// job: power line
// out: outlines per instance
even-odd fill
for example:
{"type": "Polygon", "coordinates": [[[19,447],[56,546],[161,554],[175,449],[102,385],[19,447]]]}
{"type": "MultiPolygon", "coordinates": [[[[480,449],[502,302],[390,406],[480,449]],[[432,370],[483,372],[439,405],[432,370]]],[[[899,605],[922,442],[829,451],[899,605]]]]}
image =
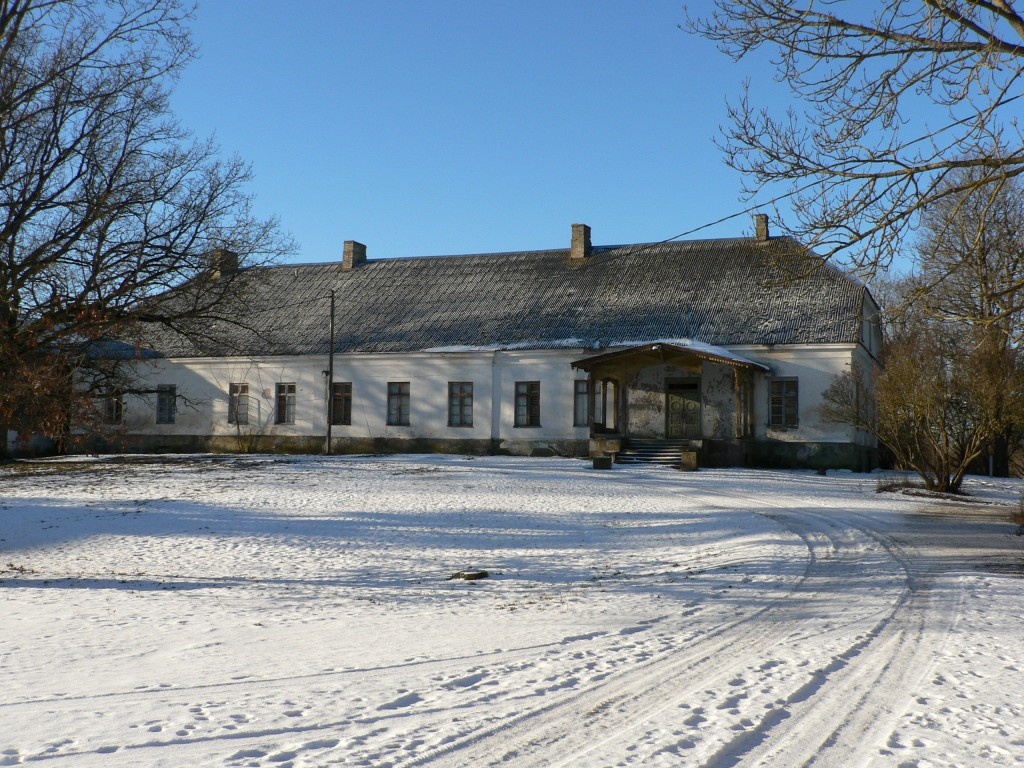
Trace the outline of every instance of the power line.
{"type": "MultiPolygon", "coordinates": [[[[656,244],[671,242],[754,211],[766,205],[772,205],[804,192],[820,183],[820,180],[815,180],[765,201],[683,232],[673,237],[660,241],[656,244]]],[[[959,126],[978,120],[978,115],[969,115],[963,118],[951,122],[943,127],[927,133],[900,145],[901,150],[932,139],[936,136],[959,126]]],[[[1024,97],[1024,92],[1007,98],[1000,98],[991,108],[1003,107],[1024,97]]],[[[870,161],[864,159],[863,164],[870,161]]],[[[926,172],[923,169],[917,172],[926,172]]]]}

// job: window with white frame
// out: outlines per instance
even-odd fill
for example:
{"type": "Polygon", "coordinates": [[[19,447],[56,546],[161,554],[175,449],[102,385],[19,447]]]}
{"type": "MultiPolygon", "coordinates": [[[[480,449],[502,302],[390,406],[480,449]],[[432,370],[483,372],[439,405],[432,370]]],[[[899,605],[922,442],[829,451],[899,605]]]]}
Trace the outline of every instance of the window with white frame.
{"type": "Polygon", "coordinates": [[[589,391],[589,382],[585,379],[575,379],[574,384],[574,426],[580,427],[589,425],[589,404],[590,400],[589,391]]]}
{"type": "Polygon", "coordinates": [[[156,422],[159,424],[174,424],[176,416],[176,385],[158,385],[157,390],[157,403],[156,422]]]}
{"type": "Polygon", "coordinates": [[[410,422],[410,382],[388,382],[387,419],[387,425],[398,426],[408,426],[410,422]]]}
{"type": "Polygon", "coordinates": [[[228,422],[233,424],[246,425],[249,423],[249,385],[246,383],[230,383],[229,391],[228,422]]]}
{"type": "Polygon", "coordinates": [[[779,428],[794,428],[799,426],[799,410],[798,379],[794,377],[788,378],[776,378],[771,380],[771,388],[769,414],[769,426],[779,428]]]}
{"type": "Polygon", "coordinates": [[[473,427],[473,382],[448,382],[448,398],[449,406],[448,425],[454,427],[473,427]]]}
{"type": "Polygon", "coordinates": [[[540,427],[540,381],[521,381],[515,383],[515,404],[514,427],[540,427]]]}
{"type": "Polygon", "coordinates": [[[296,383],[278,383],[276,386],[276,403],[275,422],[279,424],[293,424],[295,420],[296,392],[296,383]]]}

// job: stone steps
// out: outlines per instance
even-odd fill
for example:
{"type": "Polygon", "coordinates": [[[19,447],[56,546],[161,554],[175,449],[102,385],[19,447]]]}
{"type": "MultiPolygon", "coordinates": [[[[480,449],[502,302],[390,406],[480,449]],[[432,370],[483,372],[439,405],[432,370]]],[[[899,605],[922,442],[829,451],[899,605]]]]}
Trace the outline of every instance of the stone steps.
{"type": "Polygon", "coordinates": [[[682,459],[682,452],[693,450],[690,439],[642,439],[630,438],[624,445],[616,457],[616,463],[623,464],[630,464],[647,463],[678,466],[682,459]]]}

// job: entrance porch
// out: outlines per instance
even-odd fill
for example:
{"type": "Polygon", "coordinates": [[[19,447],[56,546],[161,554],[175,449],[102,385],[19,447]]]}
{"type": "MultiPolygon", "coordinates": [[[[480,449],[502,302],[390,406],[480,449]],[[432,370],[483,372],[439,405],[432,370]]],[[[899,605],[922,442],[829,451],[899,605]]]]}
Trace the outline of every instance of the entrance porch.
{"type": "Polygon", "coordinates": [[[719,463],[714,457],[727,457],[724,463],[735,463],[737,452],[742,462],[741,444],[754,436],[755,414],[755,377],[769,371],[766,366],[743,358],[724,349],[706,346],[659,342],[631,347],[574,361],[572,366],[589,374],[590,456],[607,455],[619,456],[633,447],[658,445],[680,451],[696,451],[701,463],[719,463]]]}

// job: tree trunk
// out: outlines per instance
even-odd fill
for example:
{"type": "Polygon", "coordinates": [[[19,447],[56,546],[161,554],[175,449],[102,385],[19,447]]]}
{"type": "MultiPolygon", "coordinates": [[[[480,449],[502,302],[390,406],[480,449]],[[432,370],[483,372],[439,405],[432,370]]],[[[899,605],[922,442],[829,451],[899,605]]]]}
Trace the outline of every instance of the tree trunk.
{"type": "Polygon", "coordinates": [[[996,437],[991,447],[991,468],[992,476],[1004,478],[1010,476],[1010,438],[1004,431],[996,437]]]}

